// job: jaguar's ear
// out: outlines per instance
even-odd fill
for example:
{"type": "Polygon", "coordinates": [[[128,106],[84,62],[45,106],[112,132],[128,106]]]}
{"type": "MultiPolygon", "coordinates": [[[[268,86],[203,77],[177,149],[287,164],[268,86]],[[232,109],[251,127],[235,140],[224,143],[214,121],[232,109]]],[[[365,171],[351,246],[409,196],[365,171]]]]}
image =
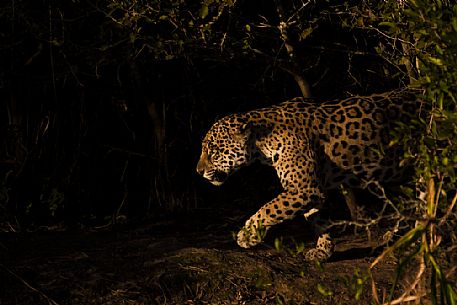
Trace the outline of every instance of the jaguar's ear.
{"type": "Polygon", "coordinates": [[[251,133],[252,130],[254,126],[253,122],[246,122],[242,124],[241,123],[240,132],[242,134],[247,134],[251,133]]]}
{"type": "Polygon", "coordinates": [[[251,121],[241,125],[240,130],[240,135],[246,138],[246,139],[250,137],[250,136],[254,134],[258,137],[263,137],[269,135],[273,130],[274,126],[273,124],[265,123],[251,122],[251,121]]]}
{"type": "Polygon", "coordinates": [[[247,140],[250,136],[252,132],[252,128],[253,126],[251,122],[244,122],[242,123],[241,123],[239,128],[237,130],[234,135],[235,138],[239,140],[247,140]]]}

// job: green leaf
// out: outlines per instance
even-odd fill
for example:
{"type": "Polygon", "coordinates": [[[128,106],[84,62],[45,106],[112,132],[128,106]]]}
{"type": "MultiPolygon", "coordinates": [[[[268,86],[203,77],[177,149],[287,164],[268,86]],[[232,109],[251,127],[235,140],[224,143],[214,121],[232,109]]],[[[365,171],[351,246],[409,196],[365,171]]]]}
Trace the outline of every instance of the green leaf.
{"type": "Polygon", "coordinates": [[[431,57],[426,58],[429,59],[427,60],[434,64],[438,66],[442,66],[443,64],[442,60],[438,58],[436,58],[429,56],[431,57]]]}
{"type": "Polygon", "coordinates": [[[446,292],[448,297],[449,303],[449,304],[454,305],[457,303],[457,294],[453,287],[452,287],[450,283],[447,283],[446,288],[447,291],[446,292]]]}
{"type": "Polygon", "coordinates": [[[317,288],[320,294],[324,296],[332,296],[333,294],[333,292],[321,284],[319,282],[317,285],[317,288]]]}
{"type": "Polygon", "coordinates": [[[407,9],[409,8],[405,9],[404,10],[405,15],[415,18],[419,17],[418,13],[415,11],[411,9],[407,9]]]}
{"type": "Polygon", "coordinates": [[[455,18],[452,18],[451,23],[452,27],[455,32],[457,32],[457,17],[453,17],[455,18]]]}
{"type": "Polygon", "coordinates": [[[438,54],[443,55],[444,53],[443,49],[438,45],[436,45],[435,48],[438,54]]]}
{"type": "Polygon", "coordinates": [[[300,41],[304,40],[312,33],[314,29],[311,26],[305,29],[301,32],[299,38],[300,36],[300,41]]]}
{"type": "Polygon", "coordinates": [[[358,301],[359,300],[363,292],[363,279],[359,278],[357,280],[357,284],[355,298],[358,301]]]}
{"type": "Polygon", "coordinates": [[[410,245],[414,242],[421,236],[425,229],[424,225],[419,224],[414,228],[412,229],[401,237],[401,238],[391,247],[395,249],[404,246],[408,246],[410,245]]]}
{"type": "Polygon", "coordinates": [[[276,238],[274,242],[275,249],[278,251],[281,251],[283,248],[282,241],[280,239],[276,238]]]}
{"type": "Polygon", "coordinates": [[[397,24],[392,22],[382,21],[384,22],[380,22],[379,25],[382,26],[387,26],[392,28],[397,26],[397,24]]]}
{"type": "Polygon", "coordinates": [[[201,19],[205,19],[207,16],[209,12],[209,10],[208,6],[204,4],[204,6],[203,4],[200,10],[200,17],[201,19]]]}

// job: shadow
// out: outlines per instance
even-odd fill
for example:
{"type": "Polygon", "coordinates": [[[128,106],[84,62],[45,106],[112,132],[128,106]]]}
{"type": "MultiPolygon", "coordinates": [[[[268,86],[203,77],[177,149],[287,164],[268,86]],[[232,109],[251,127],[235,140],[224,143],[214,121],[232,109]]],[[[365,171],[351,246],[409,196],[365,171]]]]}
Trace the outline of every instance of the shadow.
{"type": "Polygon", "coordinates": [[[354,248],[343,251],[334,252],[333,254],[328,261],[329,262],[335,262],[347,260],[353,260],[366,258],[379,256],[385,248],[381,246],[374,248],[370,247],[360,248],[354,248]]]}

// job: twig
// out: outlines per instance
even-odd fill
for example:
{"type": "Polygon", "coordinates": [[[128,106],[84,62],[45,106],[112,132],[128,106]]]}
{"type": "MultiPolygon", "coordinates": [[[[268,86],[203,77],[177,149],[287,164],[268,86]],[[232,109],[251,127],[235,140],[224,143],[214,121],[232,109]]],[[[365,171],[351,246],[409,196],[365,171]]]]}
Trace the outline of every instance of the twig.
{"type": "Polygon", "coordinates": [[[37,293],[47,300],[49,304],[55,305],[59,305],[58,303],[49,297],[44,293],[41,291],[37,289],[32,286],[21,277],[11,270],[2,264],[0,264],[1,267],[5,269],[5,270],[16,278],[20,281],[27,287],[31,290],[37,293]]]}
{"type": "Polygon", "coordinates": [[[421,261],[419,266],[419,270],[416,276],[414,281],[405,291],[400,297],[392,301],[382,304],[385,305],[390,305],[399,304],[405,302],[421,299],[420,298],[424,295],[407,296],[412,290],[416,288],[422,278],[422,276],[426,268],[425,263],[423,257],[421,257],[421,261]]]}
{"type": "Polygon", "coordinates": [[[278,27],[281,37],[293,67],[291,70],[284,70],[291,74],[294,78],[296,82],[299,87],[303,97],[307,98],[311,97],[310,87],[308,82],[306,80],[298,71],[299,71],[294,49],[294,47],[288,35],[289,26],[294,23],[290,21],[286,22],[284,20],[284,10],[279,0],[277,0],[276,3],[278,16],[280,20],[278,27]]]}
{"type": "Polygon", "coordinates": [[[396,300],[389,302],[381,304],[383,305],[394,305],[399,304],[403,302],[408,302],[418,300],[422,297],[420,296],[409,296],[399,300],[401,299],[396,299],[396,300]]]}
{"type": "Polygon", "coordinates": [[[448,207],[445,214],[441,219],[439,223],[440,226],[444,224],[444,223],[447,219],[451,213],[457,201],[457,192],[451,202],[451,203],[448,207]]]}

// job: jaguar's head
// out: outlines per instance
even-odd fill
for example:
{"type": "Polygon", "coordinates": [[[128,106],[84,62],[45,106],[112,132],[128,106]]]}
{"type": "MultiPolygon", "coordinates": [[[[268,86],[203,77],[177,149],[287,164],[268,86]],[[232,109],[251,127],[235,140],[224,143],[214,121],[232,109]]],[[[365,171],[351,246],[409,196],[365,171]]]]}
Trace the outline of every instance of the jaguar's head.
{"type": "Polygon", "coordinates": [[[217,121],[210,129],[203,140],[202,145],[202,152],[196,168],[197,172],[214,185],[218,186],[224,183],[228,176],[229,176],[241,167],[251,162],[251,152],[250,133],[246,123],[242,120],[233,116],[228,116],[217,121]]]}

